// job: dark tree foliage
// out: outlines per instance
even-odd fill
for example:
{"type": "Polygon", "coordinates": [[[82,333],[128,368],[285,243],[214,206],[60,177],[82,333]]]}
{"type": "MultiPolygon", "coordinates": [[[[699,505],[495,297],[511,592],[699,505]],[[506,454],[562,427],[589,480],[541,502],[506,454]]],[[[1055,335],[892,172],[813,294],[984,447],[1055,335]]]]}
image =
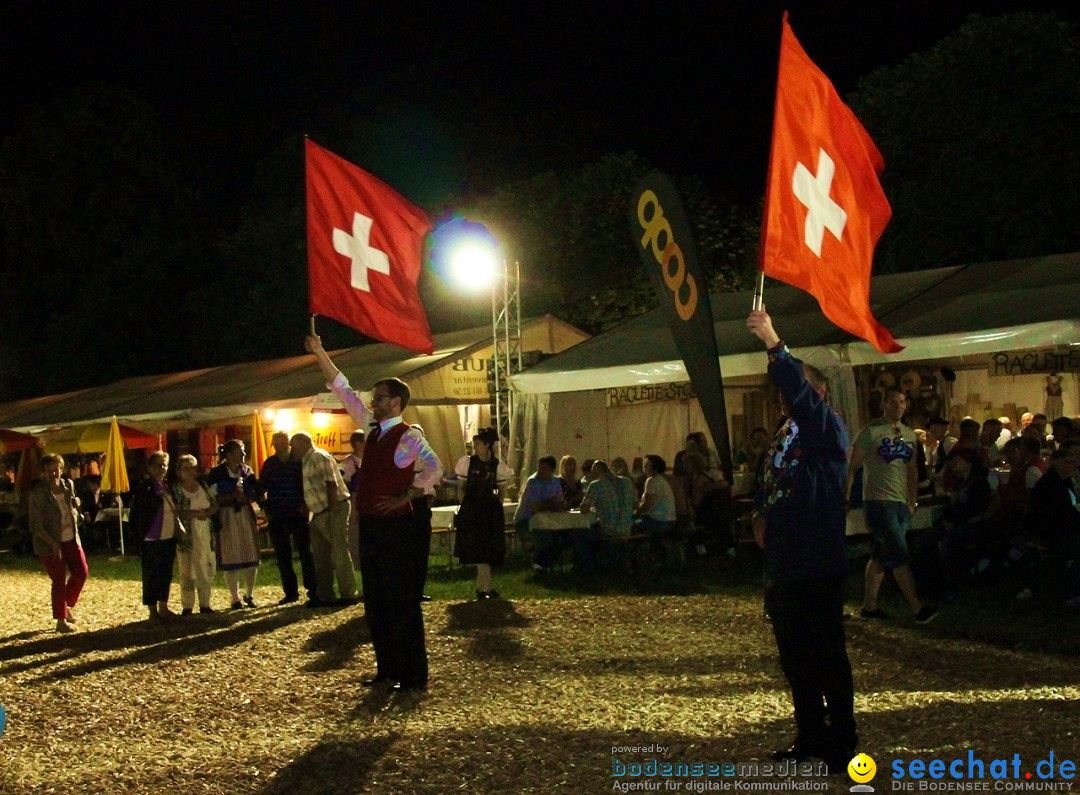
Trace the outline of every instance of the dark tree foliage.
{"type": "MultiPolygon", "coordinates": [[[[627,216],[636,183],[651,167],[633,152],[610,155],[574,171],[549,172],[503,187],[461,209],[462,215],[484,222],[495,234],[509,256],[520,260],[522,275],[522,301],[524,313],[552,312],[593,333],[656,307],[657,301],[628,229],[627,216]]],[[[758,236],[757,215],[748,208],[713,198],[698,179],[690,178],[679,182],[711,291],[739,289],[751,282],[758,236]]]]}
{"type": "Polygon", "coordinates": [[[12,396],[36,394],[105,382],[133,374],[173,369],[185,334],[166,325],[173,317],[168,296],[175,294],[174,274],[182,272],[187,280],[200,278],[188,265],[199,245],[194,236],[195,198],[182,187],[180,148],[157,121],[154,110],[120,88],[91,86],[29,113],[0,149],[0,227],[3,237],[0,309],[7,330],[0,345],[0,391],[12,396]]]}
{"type": "Polygon", "coordinates": [[[895,212],[876,253],[877,272],[893,272],[1080,250],[1080,129],[1080,40],[1074,27],[1051,14],[1021,13],[990,18],[972,16],[956,33],[893,67],[880,69],[862,80],[850,103],[877,143],[886,161],[884,187],[895,212]]]}

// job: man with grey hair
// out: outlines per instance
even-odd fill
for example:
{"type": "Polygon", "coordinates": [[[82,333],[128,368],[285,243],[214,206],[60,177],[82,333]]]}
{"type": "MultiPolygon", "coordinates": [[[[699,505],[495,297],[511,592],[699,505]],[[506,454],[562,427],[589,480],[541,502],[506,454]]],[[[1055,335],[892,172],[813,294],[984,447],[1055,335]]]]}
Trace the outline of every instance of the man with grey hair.
{"type": "Polygon", "coordinates": [[[314,607],[334,603],[334,579],[336,574],[339,593],[338,604],[353,605],[359,602],[354,568],[348,545],[348,522],[350,510],[350,496],[335,458],[328,452],[315,446],[309,433],[298,430],[291,439],[292,454],[300,460],[302,466],[304,499],[311,514],[310,529],[312,551],[315,563],[316,587],[316,599],[308,604],[314,607]]]}

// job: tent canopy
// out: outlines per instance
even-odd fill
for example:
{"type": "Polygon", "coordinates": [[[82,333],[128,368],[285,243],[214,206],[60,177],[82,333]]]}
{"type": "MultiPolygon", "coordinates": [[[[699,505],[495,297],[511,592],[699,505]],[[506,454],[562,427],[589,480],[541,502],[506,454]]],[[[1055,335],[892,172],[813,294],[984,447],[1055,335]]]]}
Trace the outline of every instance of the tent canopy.
{"type": "MultiPolygon", "coordinates": [[[[286,408],[311,408],[316,396],[327,391],[325,380],[312,355],[306,355],[166,374],[135,377],[89,389],[0,404],[0,425],[26,431],[105,421],[117,415],[122,421],[144,423],[153,430],[213,423],[226,418],[246,422],[255,410],[286,408]]],[[[423,356],[391,344],[377,343],[331,352],[334,362],[358,389],[367,389],[377,378],[395,376],[411,381],[473,352],[481,352],[492,345],[491,325],[435,335],[435,353],[423,356]]],[[[537,346],[558,351],[588,336],[554,316],[546,315],[522,323],[522,337],[550,342],[537,346]]],[[[428,401],[414,393],[413,403],[448,402],[437,397],[428,401]]]]}
{"type": "MultiPolygon", "coordinates": [[[[930,359],[961,360],[965,356],[1008,350],[1078,344],[1080,337],[1080,253],[969,265],[874,277],[871,286],[871,302],[875,315],[906,349],[896,354],[881,354],[868,344],[837,328],[823,315],[814,297],[790,286],[767,287],[764,301],[780,333],[799,357],[818,366],[881,363],[930,359]]],[[[663,313],[657,309],[590,339],[511,378],[518,392],[548,393],[684,381],[689,379],[663,313]]],[[[751,291],[710,296],[723,377],[763,374],[765,365],[760,342],[747,331],[745,322],[752,303],[751,291]]]]}

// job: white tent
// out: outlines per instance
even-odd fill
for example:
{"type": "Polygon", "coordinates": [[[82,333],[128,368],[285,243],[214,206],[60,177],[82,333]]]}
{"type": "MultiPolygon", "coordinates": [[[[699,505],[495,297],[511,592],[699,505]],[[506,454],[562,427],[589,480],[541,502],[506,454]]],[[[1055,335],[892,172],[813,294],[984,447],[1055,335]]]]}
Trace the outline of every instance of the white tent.
{"type": "MultiPolygon", "coordinates": [[[[1041,410],[1042,377],[1015,376],[1010,383],[986,375],[988,356],[1003,352],[1050,348],[1080,350],[1080,253],[972,265],[874,277],[871,288],[872,310],[906,349],[887,356],[830,324],[811,295],[785,285],[766,288],[765,302],[778,330],[798,357],[823,369],[829,377],[832,400],[855,428],[862,413],[853,368],[863,365],[893,366],[905,362],[947,366],[957,371],[957,385],[972,394],[1013,390],[1012,402],[1041,410]]],[[[688,430],[707,429],[696,400],[680,396],[677,385],[689,380],[663,314],[658,309],[588,340],[513,377],[514,388],[528,397],[520,402],[536,445],[524,459],[533,462],[538,454],[568,452],[580,457],[636,456],[657,451],[665,455],[679,449],[688,430]],[[668,385],[669,395],[657,394],[657,385],[668,385]]],[[[761,392],[766,364],[760,342],[748,333],[745,323],[753,299],[749,292],[715,295],[711,297],[728,413],[741,413],[746,393],[761,392]]],[[[1078,412],[1076,371],[1065,376],[1066,414],[1078,412]]]]}
{"type": "MultiPolygon", "coordinates": [[[[33,430],[49,441],[63,434],[63,429],[118,418],[122,422],[154,434],[179,429],[219,428],[233,424],[241,435],[250,429],[252,412],[258,411],[269,418],[264,430],[310,430],[320,446],[337,453],[347,452],[351,422],[340,412],[341,406],[329,393],[313,356],[306,355],[158,375],[133,377],[98,387],[0,404],[0,427],[33,430]]],[[[435,450],[449,469],[464,451],[464,432],[488,424],[490,398],[486,372],[493,345],[491,326],[436,334],[434,354],[420,355],[391,344],[375,343],[329,353],[356,389],[367,390],[378,377],[398,376],[409,382],[413,396],[404,416],[410,422],[422,424],[435,450]]],[[[585,339],[588,335],[550,314],[522,322],[521,351],[555,354],[585,339]]]]}

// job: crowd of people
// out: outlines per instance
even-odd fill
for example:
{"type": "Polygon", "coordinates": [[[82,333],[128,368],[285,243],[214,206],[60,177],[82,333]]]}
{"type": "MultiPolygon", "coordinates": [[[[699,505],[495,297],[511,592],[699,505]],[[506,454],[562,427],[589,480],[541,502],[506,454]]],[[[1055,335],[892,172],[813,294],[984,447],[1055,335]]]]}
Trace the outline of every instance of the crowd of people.
{"type": "MultiPolygon", "coordinates": [[[[653,453],[636,460],[632,469],[622,457],[605,460],[587,459],[579,469],[575,456],[565,455],[557,462],[554,456],[542,455],[521,490],[513,521],[518,535],[531,542],[533,568],[539,572],[550,572],[565,549],[573,548],[573,564],[576,571],[588,573],[598,569],[632,569],[627,540],[648,540],[655,565],[680,566],[688,547],[700,555],[708,554],[707,546],[732,551],[731,522],[736,511],[731,485],[722,477],[717,452],[709,447],[704,432],[692,432],[670,466],[662,456],[653,453]],[[572,510],[592,514],[591,526],[560,529],[537,527],[532,518],[538,513],[572,510]]],[[[758,461],[764,453],[764,447],[754,453],[758,461]]]]}
{"type": "MultiPolygon", "coordinates": [[[[882,415],[849,441],[844,424],[826,402],[821,374],[791,358],[762,310],[747,323],[769,348],[769,373],[780,391],[785,419],[772,436],[756,427],[734,457],[735,466],[758,477],[752,534],[765,551],[766,606],[796,707],[797,737],[777,758],[840,757],[855,746],[855,727],[850,715],[850,674],[840,622],[848,555],[843,533],[847,508],[861,500],[872,537],[861,615],[870,621],[890,617],[877,603],[883,581],[891,573],[916,622],[926,623],[938,615],[920,596],[949,600],[961,578],[1013,572],[1019,599],[1046,585],[1043,564],[1060,564],[1067,605],[1080,605],[1080,521],[1076,497],[1080,450],[1080,427],[1069,418],[1024,414],[1014,434],[1007,418],[959,422],[955,438],[946,419],[931,418],[923,431],[906,425],[906,395],[899,389],[885,389],[882,415]],[[936,503],[940,516],[931,528],[915,534],[910,526],[920,501],[936,503]]],[[[376,657],[376,672],[364,684],[423,690],[429,680],[422,611],[431,533],[431,502],[444,471],[420,427],[401,421],[410,396],[408,385],[396,378],[380,379],[363,398],[329,359],[316,336],[305,343],[358,428],[349,439],[353,453],[340,463],[305,432],[273,434],[273,452],[256,478],[239,439],[221,445],[218,464],[203,474],[194,456],[150,453],[147,478],[132,490],[129,524],[140,543],[143,604],[151,621],[173,620],[169,603],[174,571],[179,572],[181,614],[213,613],[212,586],[217,571],[223,571],[231,610],[254,608],[260,546],[254,506],[261,506],[281,577],[281,606],[300,601],[302,584],[309,607],[363,603],[376,657]]],[[[671,464],[656,453],[628,462],[542,456],[521,490],[512,524],[531,542],[533,568],[547,573],[569,547],[577,570],[632,569],[631,541],[648,549],[650,565],[679,566],[686,552],[731,551],[735,497],[703,432],[692,432],[671,464]],[[562,531],[534,526],[538,514],[575,510],[591,520],[562,531]]],[[[59,455],[46,455],[26,505],[33,546],[51,580],[52,615],[58,632],[72,632],[88,570],[79,535],[80,499],[59,455]]],[[[507,556],[503,491],[514,475],[496,455],[496,433],[485,428],[453,469],[464,488],[455,523],[455,557],[476,568],[476,599],[498,599],[492,572],[507,556]]]]}
{"type": "Polygon", "coordinates": [[[1025,413],[1021,418],[1019,432],[1014,435],[1000,418],[990,418],[981,423],[969,417],[960,421],[957,436],[950,436],[947,421],[938,417],[928,422],[927,441],[918,461],[928,474],[920,480],[920,498],[937,503],[939,515],[931,528],[910,538],[912,551],[926,587],[947,601],[957,597],[959,583],[967,576],[1014,590],[1019,599],[1029,598],[1040,589],[1060,590],[1067,606],[1080,606],[1080,560],[1080,512],[1077,508],[1077,469],[1080,464],[1080,421],[1058,416],[1048,425],[1046,415],[1025,413]]]}

